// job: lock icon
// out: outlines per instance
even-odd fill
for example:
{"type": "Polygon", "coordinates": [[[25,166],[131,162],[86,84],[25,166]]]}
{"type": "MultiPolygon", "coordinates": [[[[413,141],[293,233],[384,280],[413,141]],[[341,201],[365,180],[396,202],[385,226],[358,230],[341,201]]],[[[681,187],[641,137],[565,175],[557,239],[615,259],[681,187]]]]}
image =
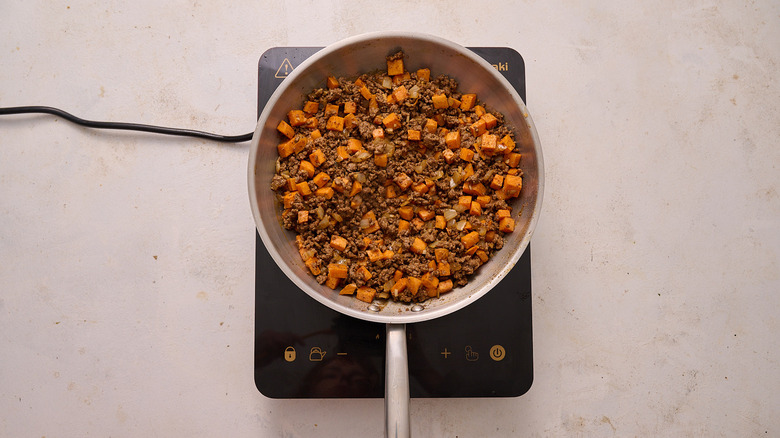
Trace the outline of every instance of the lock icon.
{"type": "Polygon", "coordinates": [[[289,362],[293,362],[296,358],[296,352],[294,348],[295,347],[289,346],[285,349],[284,353],[284,357],[285,361],[289,362]]]}
{"type": "Polygon", "coordinates": [[[310,351],[309,358],[310,361],[317,362],[322,361],[326,353],[327,352],[323,351],[320,347],[312,347],[310,351]]]}

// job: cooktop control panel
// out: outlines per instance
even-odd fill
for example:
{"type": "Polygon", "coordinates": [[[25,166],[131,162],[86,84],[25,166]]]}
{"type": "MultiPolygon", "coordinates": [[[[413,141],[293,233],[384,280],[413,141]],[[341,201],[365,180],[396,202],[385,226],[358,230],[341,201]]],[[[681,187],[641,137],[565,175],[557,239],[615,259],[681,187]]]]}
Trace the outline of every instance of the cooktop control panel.
{"type": "MultiPolygon", "coordinates": [[[[385,325],[360,320],[342,315],[315,301],[298,288],[282,273],[264,247],[260,237],[256,235],[255,383],[261,393],[270,398],[384,398],[385,325]]],[[[472,304],[454,313],[434,320],[407,325],[407,338],[411,396],[416,398],[469,397],[514,397],[523,395],[530,387],[533,381],[530,248],[528,248],[511,272],[490,292],[472,304]]],[[[259,63],[258,115],[276,88],[297,65],[320,49],[316,47],[276,47],[264,52],[259,63]]],[[[489,62],[507,78],[525,101],[524,61],[519,53],[509,47],[470,48],[489,62]]]]}

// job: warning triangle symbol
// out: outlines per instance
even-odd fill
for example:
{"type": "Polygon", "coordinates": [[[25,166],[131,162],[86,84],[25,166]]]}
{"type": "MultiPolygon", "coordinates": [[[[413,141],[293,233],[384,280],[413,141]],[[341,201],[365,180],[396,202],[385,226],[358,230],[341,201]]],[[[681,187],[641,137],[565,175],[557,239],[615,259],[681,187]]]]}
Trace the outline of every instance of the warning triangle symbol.
{"type": "Polygon", "coordinates": [[[280,66],[276,72],[275,75],[276,78],[283,78],[287,77],[289,73],[293,70],[293,66],[287,58],[285,58],[280,66]]]}

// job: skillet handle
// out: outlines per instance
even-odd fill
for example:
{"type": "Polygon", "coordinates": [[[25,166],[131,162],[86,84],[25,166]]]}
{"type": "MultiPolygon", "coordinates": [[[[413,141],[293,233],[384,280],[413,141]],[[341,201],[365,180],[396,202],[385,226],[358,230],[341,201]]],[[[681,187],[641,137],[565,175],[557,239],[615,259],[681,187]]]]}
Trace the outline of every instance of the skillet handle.
{"type": "Polygon", "coordinates": [[[385,436],[389,438],[410,438],[410,424],[409,409],[410,401],[406,330],[405,324],[386,324],[386,365],[385,388],[385,436]]]}

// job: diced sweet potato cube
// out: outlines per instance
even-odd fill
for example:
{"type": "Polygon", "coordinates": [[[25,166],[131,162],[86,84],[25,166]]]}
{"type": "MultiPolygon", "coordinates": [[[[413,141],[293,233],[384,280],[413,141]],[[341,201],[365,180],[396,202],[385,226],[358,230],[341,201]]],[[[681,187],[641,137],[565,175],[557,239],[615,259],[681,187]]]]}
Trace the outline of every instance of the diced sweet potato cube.
{"type": "Polygon", "coordinates": [[[419,141],[421,138],[421,132],[418,130],[411,130],[411,129],[407,131],[407,139],[411,141],[419,141]]]}
{"type": "Polygon", "coordinates": [[[352,295],[356,292],[357,288],[357,286],[353,283],[351,283],[344,286],[339,293],[341,295],[352,295]]]}
{"type": "Polygon", "coordinates": [[[401,128],[401,123],[399,117],[396,113],[391,113],[381,120],[383,124],[386,128],[395,130],[401,128]]]}
{"type": "Polygon", "coordinates": [[[408,92],[404,85],[402,85],[398,87],[393,91],[392,95],[398,103],[402,102],[404,100],[408,97],[408,92]]]}
{"type": "Polygon", "coordinates": [[[328,184],[331,180],[330,176],[324,172],[319,172],[312,180],[317,186],[321,188],[328,184]]]}
{"type": "Polygon", "coordinates": [[[469,129],[473,137],[478,137],[482,135],[486,132],[486,124],[484,120],[480,119],[469,126],[469,129]]]}
{"type": "Polygon", "coordinates": [[[415,237],[412,244],[410,248],[411,251],[418,254],[423,254],[425,251],[427,247],[426,243],[420,239],[416,237],[415,237]]]}
{"type": "Polygon", "coordinates": [[[475,253],[483,264],[487,262],[489,258],[487,253],[483,250],[477,250],[475,253]]]}
{"type": "Polygon", "coordinates": [[[493,128],[497,125],[497,119],[493,114],[489,113],[486,113],[479,118],[483,120],[484,120],[486,124],[486,128],[489,130],[493,128]]]}
{"type": "Polygon", "coordinates": [[[310,188],[308,184],[308,182],[304,181],[305,182],[301,182],[296,185],[298,192],[303,196],[307,196],[311,194],[312,193],[310,188]]]}
{"type": "Polygon", "coordinates": [[[316,139],[321,137],[322,136],[320,131],[318,130],[320,129],[316,129],[310,133],[310,137],[313,139],[316,139]]]}
{"type": "Polygon", "coordinates": [[[473,183],[467,182],[463,184],[463,192],[472,195],[487,195],[487,189],[484,185],[480,183],[475,184],[473,183]]]}
{"type": "Polygon", "coordinates": [[[486,195],[481,195],[483,196],[477,196],[476,201],[481,207],[485,207],[486,205],[490,203],[491,199],[490,196],[486,195]]]}
{"type": "Polygon", "coordinates": [[[436,248],[434,252],[435,254],[435,258],[437,262],[440,262],[448,259],[449,255],[449,250],[445,248],[436,248]]]}
{"type": "Polygon", "coordinates": [[[418,217],[414,217],[411,221],[412,228],[417,231],[421,230],[425,223],[420,219],[418,217]]]}
{"type": "Polygon", "coordinates": [[[311,178],[314,174],[315,173],[315,169],[311,162],[304,160],[300,162],[299,166],[299,170],[303,170],[307,175],[307,177],[311,178]]]}
{"type": "Polygon", "coordinates": [[[423,81],[429,81],[430,79],[430,69],[426,68],[422,68],[424,69],[418,69],[416,73],[417,79],[423,81]]]}
{"type": "Polygon", "coordinates": [[[496,233],[492,230],[490,230],[486,232],[485,237],[485,241],[488,242],[493,242],[495,238],[496,233]]]}
{"type": "Polygon", "coordinates": [[[377,167],[381,167],[383,168],[387,166],[388,162],[388,158],[387,154],[379,154],[374,156],[374,162],[377,167]]]}
{"type": "Polygon", "coordinates": [[[404,173],[400,173],[395,176],[393,180],[402,190],[406,190],[407,189],[412,185],[413,181],[409,176],[404,173]]]}
{"type": "Polygon", "coordinates": [[[303,111],[308,114],[313,115],[311,114],[316,114],[319,110],[319,103],[317,102],[312,101],[308,101],[304,104],[303,109],[303,111]]]}
{"type": "Polygon", "coordinates": [[[287,209],[291,208],[293,204],[296,200],[296,196],[300,196],[300,194],[296,191],[292,192],[289,192],[283,195],[283,204],[285,209],[287,209]]]}
{"type": "Polygon", "coordinates": [[[511,211],[507,209],[499,209],[496,213],[496,218],[499,220],[505,217],[511,217],[511,211]]]}
{"type": "Polygon", "coordinates": [[[385,133],[384,129],[380,127],[373,130],[372,131],[372,137],[375,139],[385,138],[385,133]]]}
{"type": "Polygon", "coordinates": [[[296,185],[297,183],[295,179],[293,178],[287,178],[287,190],[290,191],[296,191],[296,185]]]}
{"type": "Polygon", "coordinates": [[[370,91],[364,84],[363,86],[361,86],[359,90],[361,95],[367,100],[370,100],[374,98],[373,94],[370,91]]]}
{"type": "Polygon", "coordinates": [[[307,118],[303,126],[304,128],[311,129],[316,129],[318,126],[318,119],[315,117],[310,117],[308,118],[307,118]]]}
{"type": "Polygon", "coordinates": [[[323,164],[326,160],[326,157],[324,153],[321,149],[316,149],[310,154],[309,158],[314,167],[318,167],[323,164]]]}
{"type": "Polygon", "coordinates": [[[436,262],[433,260],[429,260],[428,263],[428,267],[431,271],[436,270],[437,266],[437,262],[436,262]]]}
{"type": "Polygon", "coordinates": [[[485,133],[482,137],[481,146],[481,151],[486,155],[492,155],[498,152],[497,141],[497,135],[485,133]]]}
{"type": "Polygon", "coordinates": [[[357,126],[357,119],[353,113],[349,113],[344,116],[343,127],[344,130],[349,130],[357,126]]]}
{"type": "Polygon", "coordinates": [[[288,140],[288,141],[278,144],[277,149],[278,149],[278,153],[281,158],[285,158],[289,156],[294,152],[295,146],[295,142],[292,140],[288,140]]]}
{"type": "Polygon", "coordinates": [[[374,299],[376,295],[376,289],[365,286],[362,286],[357,289],[355,297],[358,299],[367,303],[371,303],[374,299]]]}
{"type": "Polygon", "coordinates": [[[521,160],[521,154],[517,153],[508,153],[507,157],[505,162],[511,167],[516,168],[519,164],[521,160]]]}
{"type": "Polygon", "coordinates": [[[399,75],[404,73],[404,67],[403,58],[397,58],[399,59],[387,60],[387,75],[392,76],[399,75]]]}
{"type": "Polygon", "coordinates": [[[339,105],[332,104],[328,103],[326,105],[323,113],[325,117],[330,117],[336,115],[338,115],[339,109],[339,105]]]}
{"type": "Polygon", "coordinates": [[[476,105],[473,109],[476,116],[481,118],[486,112],[485,108],[484,107],[480,105],[476,105]]]}
{"type": "Polygon", "coordinates": [[[468,180],[474,173],[474,171],[472,163],[468,163],[465,168],[464,171],[463,180],[468,180]]]}
{"type": "MultiPolygon", "coordinates": [[[[364,281],[367,281],[372,278],[373,275],[371,273],[365,266],[361,266],[357,271],[358,275],[362,277],[364,281]]],[[[378,261],[381,257],[381,254],[379,254],[377,259],[378,261]]]]}
{"type": "Polygon", "coordinates": [[[359,181],[354,181],[351,189],[349,194],[349,198],[354,196],[362,190],[362,185],[359,181]]]}
{"type": "Polygon", "coordinates": [[[430,133],[436,133],[438,126],[438,122],[437,124],[436,120],[432,119],[428,118],[430,119],[426,119],[426,121],[424,127],[425,130],[430,133]]]}
{"type": "Polygon", "coordinates": [[[464,148],[459,149],[459,155],[461,159],[465,161],[470,162],[472,161],[474,156],[474,152],[472,150],[464,148]]]}
{"type": "Polygon", "coordinates": [[[514,168],[507,170],[507,174],[512,175],[519,175],[520,173],[520,169],[514,168]]]}
{"type": "Polygon", "coordinates": [[[399,219],[398,226],[398,232],[401,233],[408,231],[410,228],[410,222],[407,222],[409,221],[403,219],[399,219]]]}
{"type": "Polygon", "coordinates": [[[309,211],[307,210],[299,210],[297,216],[297,222],[300,224],[307,223],[308,221],[309,215],[309,211]]]}
{"type": "Polygon", "coordinates": [[[477,231],[473,231],[461,237],[461,239],[460,239],[466,249],[470,248],[476,244],[479,240],[479,234],[477,231]]]}
{"type": "Polygon", "coordinates": [[[343,251],[346,249],[348,242],[346,239],[337,235],[333,235],[331,238],[330,245],[333,248],[339,251],[343,251]]]}
{"type": "Polygon", "coordinates": [[[451,275],[450,266],[448,262],[443,260],[443,261],[438,262],[437,267],[440,276],[449,276],[451,275]]]}
{"type": "Polygon", "coordinates": [[[407,71],[406,70],[403,74],[395,75],[392,76],[392,84],[397,86],[401,84],[402,82],[407,81],[411,79],[411,74],[407,71]]]}
{"type": "Polygon", "coordinates": [[[475,245],[466,250],[465,254],[468,255],[474,255],[476,251],[480,250],[479,249],[479,246],[475,245]]]}
{"type": "Polygon", "coordinates": [[[407,288],[408,280],[405,278],[401,278],[397,280],[396,280],[390,291],[393,296],[396,297],[407,288]]]}
{"type": "Polygon", "coordinates": [[[442,156],[446,159],[445,160],[448,164],[452,164],[455,161],[456,155],[457,157],[456,153],[449,149],[446,149],[442,152],[442,156]]]}
{"type": "Polygon", "coordinates": [[[503,188],[506,194],[510,197],[518,197],[522,188],[522,177],[510,174],[506,175],[503,188]]]}
{"type": "Polygon", "coordinates": [[[401,218],[407,220],[412,220],[414,216],[414,210],[412,206],[408,205],[406,206],[399,207],[398,211],[401,218]]]}
{"type": "Polygon", "coordinates": [[[455,131],[448,132],[445,136],[445,143],[449,149],[458,149],[461,144],[461,135],[459,130],[453,130],[455,131]]]}
{"type": "Polygon", "coordinates": [[[461,104],[462,103],[458,100],[454,98],[450,97],[448,97],[448,104],[450,108],[459,108],[461,104]]]}
{"type": "Polygon", "coordinates": [[[340,85],[338,81],[335,77],[331,76],[330,75],[327,79],[326,84],[327,84],[327,88],[330,89],[338,88],[340,85]]]}
{"type": "Polygon", "coordinates": [[[362,143],[359,139],[351,138],[347,140],[347,149],[350,154],[354,154],[362,149],[362,143]]]}
{"type": "Polygon", "coordinates": [[[472,196],[464,195],[465,196],[460,196],[458,200],[458,205],[460,205],[463,210],[469,209],[471,205],[472,200],[472,196]]]}
{"type": "Polygon", "coordinates": [[[321,271],[318,265],[318,259],[315,257],[311,257],[304,262],[312,274],[316,276],[320,275],[321,271]]]}
{"type": "Polygon", "coordinates": [[[446,219],[441,215],[436,215],[435,218],[435,228],[440,229],[445,229],[446,227],[446,219]]]}
{"type": "Polygon", "coordinates": [[[339,159],[342,160],[348,159],[350,155],[346,147],[342,146],[338,146],[336,149],[336,153],[339,159]]]}
{"type": "Polygon", "coordinates": [[[326,123],[326,129],[334,131],[343,131],[344,125],[344,121],[343,117],[333,115],[329,118],[326,123]]]}
{"type": "Polygon", "coordinates": [[[505,217],[500,220],[499,225],[499,230],[505,233],[510,233],[514,231],[515,223],[514,219],[513,219],[509,217],[505,217]]]}
{"type": "Polygon", "coordinates": [[[334,191],[332,187],[323,187],[315,190],[315,195],[319,197],[322,197],[326,199],[331,199],[334,195],[334,191]]]}
{"type": "Polygon", "coordinates": [[[432,219],[435,217],[435,213],[433,211],[425,209],[420,209],[417,213],[419,218],[423,220],[423,221],[427,221],[432,219]]]}
{"type": "Polygon", "coordinates": [[[407,287],[412,294],[417,294],[422,283],[420,279],[416,277],[406,277],[407,281],[407,287]]]}
{"type": "Polygon", "coordinates": [[[434,290],[438,287],[439,281],[438,277],[434,276],[429,272],[424,274],[421,278],[421,285],[429,290],[433,289],[434,290]]]}
{"type": "Polygon", "coordinates": [[[432,101],[434,108],[438,109],[442,109],[450,107],[449,106],[449,102],[448,104],[447,96],[443,94],[440,94],[432,96],[432,101]]]}
{"type": "Polygon", "coordinates": [[[343,110],[345,114],[353,114],[357,111],[357,106],[356,102],[352,101],[348,101],[344,102],[344,108],[343,110]]]}
{"type": "Polygon", "coordinates": [[[369,234],[380,230],[380,227],[372,209],[362,216],[360,223],[360,227],[364,233],[369,234]]]}
{"type": "Polygon", "coordinates": [[[395,254],[394,251],[390,250],[384,250],[382,254],[382,258],[386,260],[392,259],[395,254]]]}
{"type": "Polygon", "coordinates": [[[446,293],[452,290],[453,288],[453,283],[451,279],[447,279],[447,280],[442,281],[438,284],[437,291],[439,295],[442,294],[446,293]]]}
{"type": "Polygon", "coordinates": [[[503,175],[499,174],[495,174],[490,184],[490,188],[496,190],[500,189],[503,185],[503,181],[504,179],[503,175]]]}
{"type": "Polygon", "coordinates": [[[325,285],[331,289],[335,290],[338,286],[341,280],[341,279],[334,277],[327,277],[325,283],[325,285]]]}
{"type": "Polygon", "coordinates": [[[328,266],[328,276],[338,278],[348,278],[348,272],[349,268],[347,264],[341,263],[330,263],[328,266]]]}
{"type": "Polygon", "coordinates": [[[290,125],[294,127],[303,125],[307,118],[305,114],[302,110],[290,110],[287,114],[290,125]]]}
{"type": "Polygon", "coordinates": [[[417,184],[413,185],[412,189],[416,192],[422,194],[427,193],[430,187],[423,182],[417,184]]]}
{"type": "Polygon", "coordinates": [[[295,134],[295,132],[293,128],[287,123],[285,121],[281,120],[277,126],[277,130],[284,135],[289,138],[293,138],[295,134]]]}
{"type": "Polygon", "coordinates": [[[403,273],[402,271],[397,269],[397,271],[396,269],[393,276],[393,280],[394,282],[399,280],[403,277],[403,273]]]}
{"type": "Polygon", "coordinates": [[[498,149],[500,153],[506,154],[512,151],[515,147],[515,142],[508,133],[498,142],[498,149]]]}
{"type": "Polygon", "coordinates": [[[482,211],[481,206],[478,202],[472,201],[470,206],[469,213],[469,214],[473,216],[477,216],[481,215],[482,211]]]}
{"type": "Polygon", "coordinates": [[[375,262],[383,259],[381,250],[371,249],[370,249],[366,251],[366,253],[370,262],[375,262]]]}
{"type": "Polygon", "coordinates": [[[465,94],[461,96],[461,104],[460,109],[464,111],[467,111],[472,109],[475,104],[477,100],[477,98],[476,94],[465,94]]]}

